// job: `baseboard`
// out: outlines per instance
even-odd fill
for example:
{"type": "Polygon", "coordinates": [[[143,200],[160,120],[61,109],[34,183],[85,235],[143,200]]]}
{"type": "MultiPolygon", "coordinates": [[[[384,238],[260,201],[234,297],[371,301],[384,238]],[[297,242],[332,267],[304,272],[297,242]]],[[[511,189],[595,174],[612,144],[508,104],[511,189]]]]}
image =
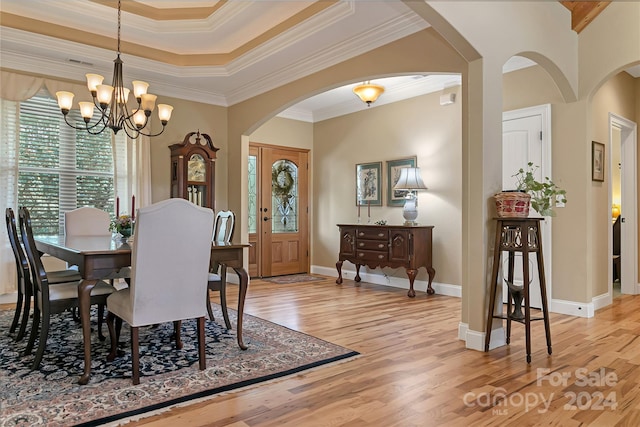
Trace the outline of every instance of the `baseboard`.
{"type": "MultiPolygon", "coordinates": [[[[386,275],[381,269],[374,272],[368,272],[361,268],[360,275],[362,281],[369,283],[405,289],[410,289],[407,277],[394,277],[386,275]]],[[[461,286],[443,283],[433,282],[432,286],[437,294],[461,298],[462,295],[461,286]]],[[[320,266],[311,266],[311,273],[337,277],[337,269],[320,266]]],[[[414,290],[417,292],[426,292],[428,283],[427,281],[419,280],[414,280],[414,290]]],[[[354,280],[356,274],[355,270],[342,268],[342,275],[343,279],[354,280]]]]}
{"type": "MultiPolygon", "coordinates": [[[[484,351],[485,345],[486,332],[473,331],[468,329],[468,324],[461,322],[460,321],[458,329],[458,338],[466,342],[466,348],[478,351],[484,351]]],[[[504,328],[501,326],[492,330],[489,346],[489,350],[506,345],[506,334],[504,328]]]]}
{"type": "Polygon", "coordinates": [[[17,291],[15,292],[3,294],[0,294],[0,304],[15,304],[17,300],[17,291]]]}
{"type": "Polygon", "coordinates": [[[552,299],[549,303],[549,311],[553,313],[564,314],[574,316],[589,318],[593,317],[595,310],[595,306],[593,302],[589,303],[583,303],[564,300],[552,299]]]}
{"type": "Polygon", "coordinates": [[[594,311],[612,304],[613,299],[612,294],[607,292],[607,293],[597,296],[592,299],[592,303],[594,308],[594,311]]]}

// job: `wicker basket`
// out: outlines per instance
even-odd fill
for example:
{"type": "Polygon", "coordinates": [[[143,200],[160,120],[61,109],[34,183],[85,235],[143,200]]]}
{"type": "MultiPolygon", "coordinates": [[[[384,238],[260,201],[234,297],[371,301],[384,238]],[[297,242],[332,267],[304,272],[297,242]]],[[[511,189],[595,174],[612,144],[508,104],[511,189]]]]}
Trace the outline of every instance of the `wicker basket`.
{"type": "Polygon", "coordinates": [[[499,193],[494,196],[496,204],[497,213],[498,217],[512,217],[525,218],[529,216],[530,201],[531,197],[528,193],[514,191],[512,192],[503,192],[499,193]]]}

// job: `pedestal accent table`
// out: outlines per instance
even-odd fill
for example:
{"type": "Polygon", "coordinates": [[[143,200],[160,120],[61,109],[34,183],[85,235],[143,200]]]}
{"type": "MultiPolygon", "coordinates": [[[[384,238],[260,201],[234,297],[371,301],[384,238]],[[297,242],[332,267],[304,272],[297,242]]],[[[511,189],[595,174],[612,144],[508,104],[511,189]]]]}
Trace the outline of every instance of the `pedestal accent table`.
{"type": "Polygon", "coordinates": [[[531,321],[544,320],[548,354],[552,354],[552,350],[548,310],[540,225],[543,218],[496,218],[496,229],[489,304],[485,341],[485,352],[489,351],[489,346],[492,328],[492,321],[497,318],[507,320],[506,344],[510,344],[511,324],[512,320],[524,324],[526,339],[526,357],[527,363],[531,363],[531,321]],[[538,273],[542,303],[542,317],[536,318],[531,318],[530,307],[529,253],[535,253],[537,257],[538,273]],[[501,283],[498,279],[498,275],[502,252],[508,252],[508,263],[507,278],[508,292],[507,315],[502,315],[502,308],[499,315],[495,313],[496,293],[501,283]],[[516,252],[522,253],[523,282],[522,286],[514,285],[514,261],[516,252]],[[514,304],[512,309],[512,299],[514,304]]]}

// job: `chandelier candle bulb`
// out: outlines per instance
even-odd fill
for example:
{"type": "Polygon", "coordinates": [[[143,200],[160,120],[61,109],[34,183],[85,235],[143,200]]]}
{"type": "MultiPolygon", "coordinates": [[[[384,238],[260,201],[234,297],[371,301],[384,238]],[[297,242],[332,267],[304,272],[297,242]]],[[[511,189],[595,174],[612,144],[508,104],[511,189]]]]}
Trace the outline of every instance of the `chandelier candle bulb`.
{"type": "Polygon", "coordinates": [[[165,104],[158,104],[158,115],[163,125],[167,125],[165,124],[170,120],[172,113],[173,108],[171,105],[165,104]]]}
{"type": "Polygon", "coordinates": [[[116,93],[116,97],[117,101],[119,104],[123,104],[127,102],[129,97],[130,89],[126,88],[122,88],[123,92],[123,96],[120,91],[117,91],[116,93]],[[123,97],[124,99],[124,100],[122,99],[123,97]]]}
{"type": "Polygon", "coordinates": [[[56,94],[58,102],[59,108],[63,111],[70,111],[73,105],[74,94],[70,92],[66,91],[57,91],[56,94]]]}
{"type": "Polygon", "coordinates": [[[109,85],[98,85],[96,89],[97,89],[97,99],[102,109],[106,109],[111,102],[112,97],[114,89],[114,87],[109,85]]]}
{"type": "Polygon", "coordinates": [[[149,84],[143,81],[132,81],[134,95],[136,98],[137,102],[140,102],[142,95],[146,94],[148,89],[149,84]]]}
{"type": "Polygon", "coordinates": [[[142,129],[143,128],[147,118],[145,111],[141,110],[137,110],[134,114],[132,119],[138,129],[142,129]]]}
{"type": "Polygon", "coordinates": [[[143,94],[141,97],[141,105],[143,110],[151,112],[154,110],[157,97],[158,96],[150,94],[146,93],[148,94],[143,94]]]}
{"type": "Polygon", "coordinates": [[[97,91],[97,86],[102,85],[104,78],[103,76],[96,74],[86,74],[87,84],[87,86],[93,97],[94,96],[95,98],[97,91]]]}
{"type": "Polygon", "coordinates": [[[90,102],[79,102],[80,111],[81,115],[88,124],[89,120],[93,117],[94,111],[94,104],[90,102]]]}

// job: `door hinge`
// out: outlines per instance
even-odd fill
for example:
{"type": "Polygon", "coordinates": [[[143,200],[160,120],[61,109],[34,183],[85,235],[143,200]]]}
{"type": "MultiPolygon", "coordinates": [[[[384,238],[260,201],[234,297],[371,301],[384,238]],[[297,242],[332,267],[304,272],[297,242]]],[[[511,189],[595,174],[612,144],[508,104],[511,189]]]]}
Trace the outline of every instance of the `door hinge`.
{"type": "Polygon", "coordinates": [[[539,133],[539,138],[541,142],[543,139],[543,133],[541,130],[539,133]]]}

